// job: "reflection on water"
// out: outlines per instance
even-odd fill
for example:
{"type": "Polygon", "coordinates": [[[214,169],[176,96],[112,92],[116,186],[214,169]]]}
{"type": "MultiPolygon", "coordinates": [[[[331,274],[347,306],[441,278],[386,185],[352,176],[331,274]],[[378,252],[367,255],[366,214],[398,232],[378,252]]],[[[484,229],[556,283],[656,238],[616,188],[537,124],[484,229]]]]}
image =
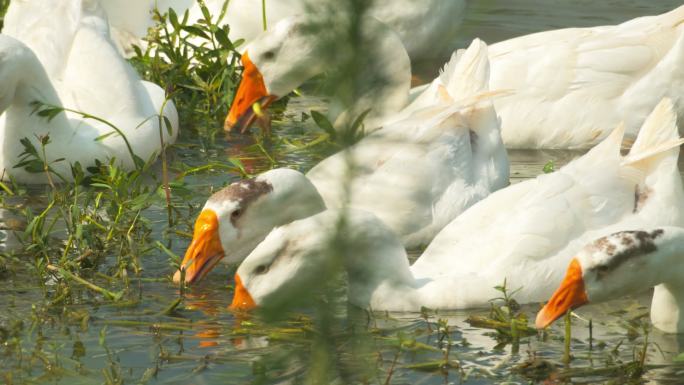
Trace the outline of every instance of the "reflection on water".
{"type": "MultiPolygon", "coordinates": [[[[71,318],[61,314],[51,314],[55,322],[50,326],[38,324],[20,344],[26,360],[52,359],[32,356],[36,346],[46,341],[47,353],[59,355],[62,371],[57,375],[45,372],[43,380],[58,383],[102,383],[102,371],[120,371],[126,383],[211,384],[263,382],[275,373],[287,379],[300,372],[314,353],[310,345],[315,336],[303,315],[281,324],[263,326],[258,319],[239,319],[226,310],[230,301],[229,270],[221,266],[200,286],[189,290],[182,311],[165,316],[158,315],[178,296],[176,288],[166,281],[140,282],[142,303],[125,305],[75,305],[71,318]],[[275,362],[283,356],[291,366],[278,367],[275,362]],[[73,314],[87,316],[86,328],[73,314]]],[[[522,34],[553,28],[617,23],[636,16],[663,12],[681,4],[681,0],[614,0],[610,1],[522,0],[470,0],[458,45],[463,47],[476,35],[491,43],[522,34]]],[[[465,321],[473,311],[442,312],[430,318],[433,329],[438,318],[446,319],[452,328],[453,356],[459,360],[461,368],[444,373],[402,369],[405,365],[442,359],[442,351],[413,351],[400,356],[392,383],[438,384],[443,382],[482,384],[495,382],[528,383],[528,379],[509,370],[533,355],[557,362],[562,353],[562,342],[555,337],[547,339],[527,338],[519,353],[512,353],[509,346],[501,347],[487,331],[469,326],[465,321]]],[[[577,319],[573,331],[574,367],[602,367],[631,360],[631,347],[639,348],[642,339],[635,336],[627,320],[638,318],[648,310],[650,295],[583,308],[579,313],[585,319],[594,319],[591,352],[588,324],[577,319]]],[[[3,284],[0,288],[0,353],[10,351],[11,338],[3,334],[19,321],[31,324],[32,305],[42,301],[42,289],[33,285],[33,278],[0,275],[3,284]]],[[[672,365],[672,358],[682,350],[684,338],[652,331],[649,339],[657,344],[649,346],[648,363],[665,366],[649,370],[645,377],[648,383],[677,384],[684,378],[684,367],[672,365]]],[[[536,176],[550,161],[557,169],[581,153],[573,151],[510,151],[512,183],[536,176]]],[[[426,322],[417,314],[377,314],[372,322],[377,337],[387,338],[398,330],[432,347],[437,346],[435,334],[426,333],[426,322]]],[[[291,102],[283,120],[275,123],[275,131],[296,138],[302,129],[302,112],[307,112],[321,101],[296,97],[291,102]]],[[[196,189],[195,205],[202,204],[212,185],[220,186],[237,176],[212,174],[193,176],[187,179],[196,189]]],[[[171,274],[166,256],[160,254],[145,261],[144,276],[151,279],[171,274]]],[[[244,138],[225,143],[226,149],[208,156],[224,159],[250,150],[251,140],[244,138]]],[[[294,153],[279,161],[305,169],[310,168],[315,158],[294,153]]],[[[178,149],[176,156],[194,164],[205,158],[196,147],[178,149]]],[[[242,161],[248,172],[255,172],[270,166],[264,156],[242,161]]],[[[385,348],[367,359],[380,361],[386,371],[396,351],[385,348]]],[[[0,382],[21,383],[23,378],[4,379],[2,372],[6,365],[16,365],[16,356],[0,358],[0,382]]],[[[164,228],[164,210],[147,213],[162,232],[164,228]]],[[[187,241],[180,238],[170,245],[173,252],[182,255],[187,241]]],[[[595,376],[574,379],[589,384],[607,379],[595,376]]],[[[436,73],[436,66],[423,64],[425,73],[436,73]]],[[[533,304],[524,308],[531,317],[538,308],[533,304]]],[[[373,383],[383,383],[387,374],[383,371],[373,383]]],[[[561,326],[555,325],[553,336],[562,336],[561,326]]]]}

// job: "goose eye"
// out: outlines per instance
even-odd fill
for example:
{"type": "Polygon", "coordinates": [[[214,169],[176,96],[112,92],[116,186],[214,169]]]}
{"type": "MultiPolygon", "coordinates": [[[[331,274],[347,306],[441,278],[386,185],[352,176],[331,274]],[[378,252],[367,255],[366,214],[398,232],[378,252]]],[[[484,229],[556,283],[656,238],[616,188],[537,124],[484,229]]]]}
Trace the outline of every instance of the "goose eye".
{"type": "Polygon", "coordinates": [[[267,51],[262,54],[262,58],[266,60],[272,60],[275,56],[275,52],[271,50],[272,51],[267,51]]]}
{"type": "Polygon", "coordinates": [[[268,270],[268,266],[266,265],[260,265],[255,269],[255,273],[258,274],[265,274],[268,270]]]}
{"type": "Polygon", "coordinates": [[[242,215],[243,211],[242,209],[235,209],[231,214],[231,219],[236,219],[240,217],[242,215]]]}
{"type": "Polygon", "coordinates": [[[597,278],[600,279],[604,278],[608,274],[610,270],[608,266],[604,265],[602,265],[597,267],[596,267],[595,271],[596,271],[597,278]]]}

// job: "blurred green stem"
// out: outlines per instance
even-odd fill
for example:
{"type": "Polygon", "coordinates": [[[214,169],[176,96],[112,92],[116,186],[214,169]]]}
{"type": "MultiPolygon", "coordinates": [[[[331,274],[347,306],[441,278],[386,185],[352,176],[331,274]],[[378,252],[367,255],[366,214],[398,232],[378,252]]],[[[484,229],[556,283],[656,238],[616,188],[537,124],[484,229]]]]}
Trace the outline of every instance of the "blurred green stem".
{"type": "Polygon", "coordinates": [[[564,318],[565,327],[564,346],[564,350],[563,361],[566,366],[570,363],[570,356],[571,334],[571,310],[568,310],[564,318]]]}
{"type": "Polygon", "coordinates": [[[266,9],[266,0],[262,0],[262,16],[263,30],[266,31],[267,29],[266,9]]]}

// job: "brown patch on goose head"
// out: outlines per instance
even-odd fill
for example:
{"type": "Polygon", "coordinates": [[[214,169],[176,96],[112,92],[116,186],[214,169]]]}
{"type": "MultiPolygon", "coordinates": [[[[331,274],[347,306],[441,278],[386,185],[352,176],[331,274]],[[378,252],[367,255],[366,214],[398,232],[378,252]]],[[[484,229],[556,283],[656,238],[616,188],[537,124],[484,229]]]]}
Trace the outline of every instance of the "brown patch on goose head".
{"type": "Polygon", "coordinates": [[[651,232],[643,231],[622,231],[599,239],[592,244],[597,250],[605,252],[610,258],[604,263],[593,268],[597,273],[597,279],[601,279],[627,261],[637,256],[652,253],[658,250],[654,241],[663,234],[663,229],[657,229],[651,232]]]}
{"type": "Polygon", "coordinates": [[[226,200],[235,201],[238,203],[237,207],[230,216],[230,221],[237,228],[241,214],[248,206],[261,197],[273,191],[273,187],[268,181],[261,181],[254,178],[248,179],[233,183],[230,185],[215,193],[209,198],[208,202],[213,203],[219,203],[226,200]]]}

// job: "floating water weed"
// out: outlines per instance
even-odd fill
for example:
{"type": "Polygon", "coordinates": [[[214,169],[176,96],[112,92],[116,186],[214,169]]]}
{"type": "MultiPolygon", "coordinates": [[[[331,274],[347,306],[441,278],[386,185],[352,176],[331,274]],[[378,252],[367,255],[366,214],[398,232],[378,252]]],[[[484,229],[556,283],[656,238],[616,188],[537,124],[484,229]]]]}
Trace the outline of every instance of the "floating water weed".
{"type": "Polygon", "coordinates": [[[536,329],[528,326],[528,319],[526,314],[520,311],[521,307],[513,297],[519,289],[509,292],[505,279],[502,285],[493,288],[500,292],[502,296],[490,300],[491,304],[489,317],[484,317],[472,315],[468,318],[467,322],[472,326],[483,328],[493,329],[497,331],[496,338],[499,343],[498,347],[502,348],[510,342],[514,353],[518,352],[520,337],[532,336],[537,334],[536,329]]]}

